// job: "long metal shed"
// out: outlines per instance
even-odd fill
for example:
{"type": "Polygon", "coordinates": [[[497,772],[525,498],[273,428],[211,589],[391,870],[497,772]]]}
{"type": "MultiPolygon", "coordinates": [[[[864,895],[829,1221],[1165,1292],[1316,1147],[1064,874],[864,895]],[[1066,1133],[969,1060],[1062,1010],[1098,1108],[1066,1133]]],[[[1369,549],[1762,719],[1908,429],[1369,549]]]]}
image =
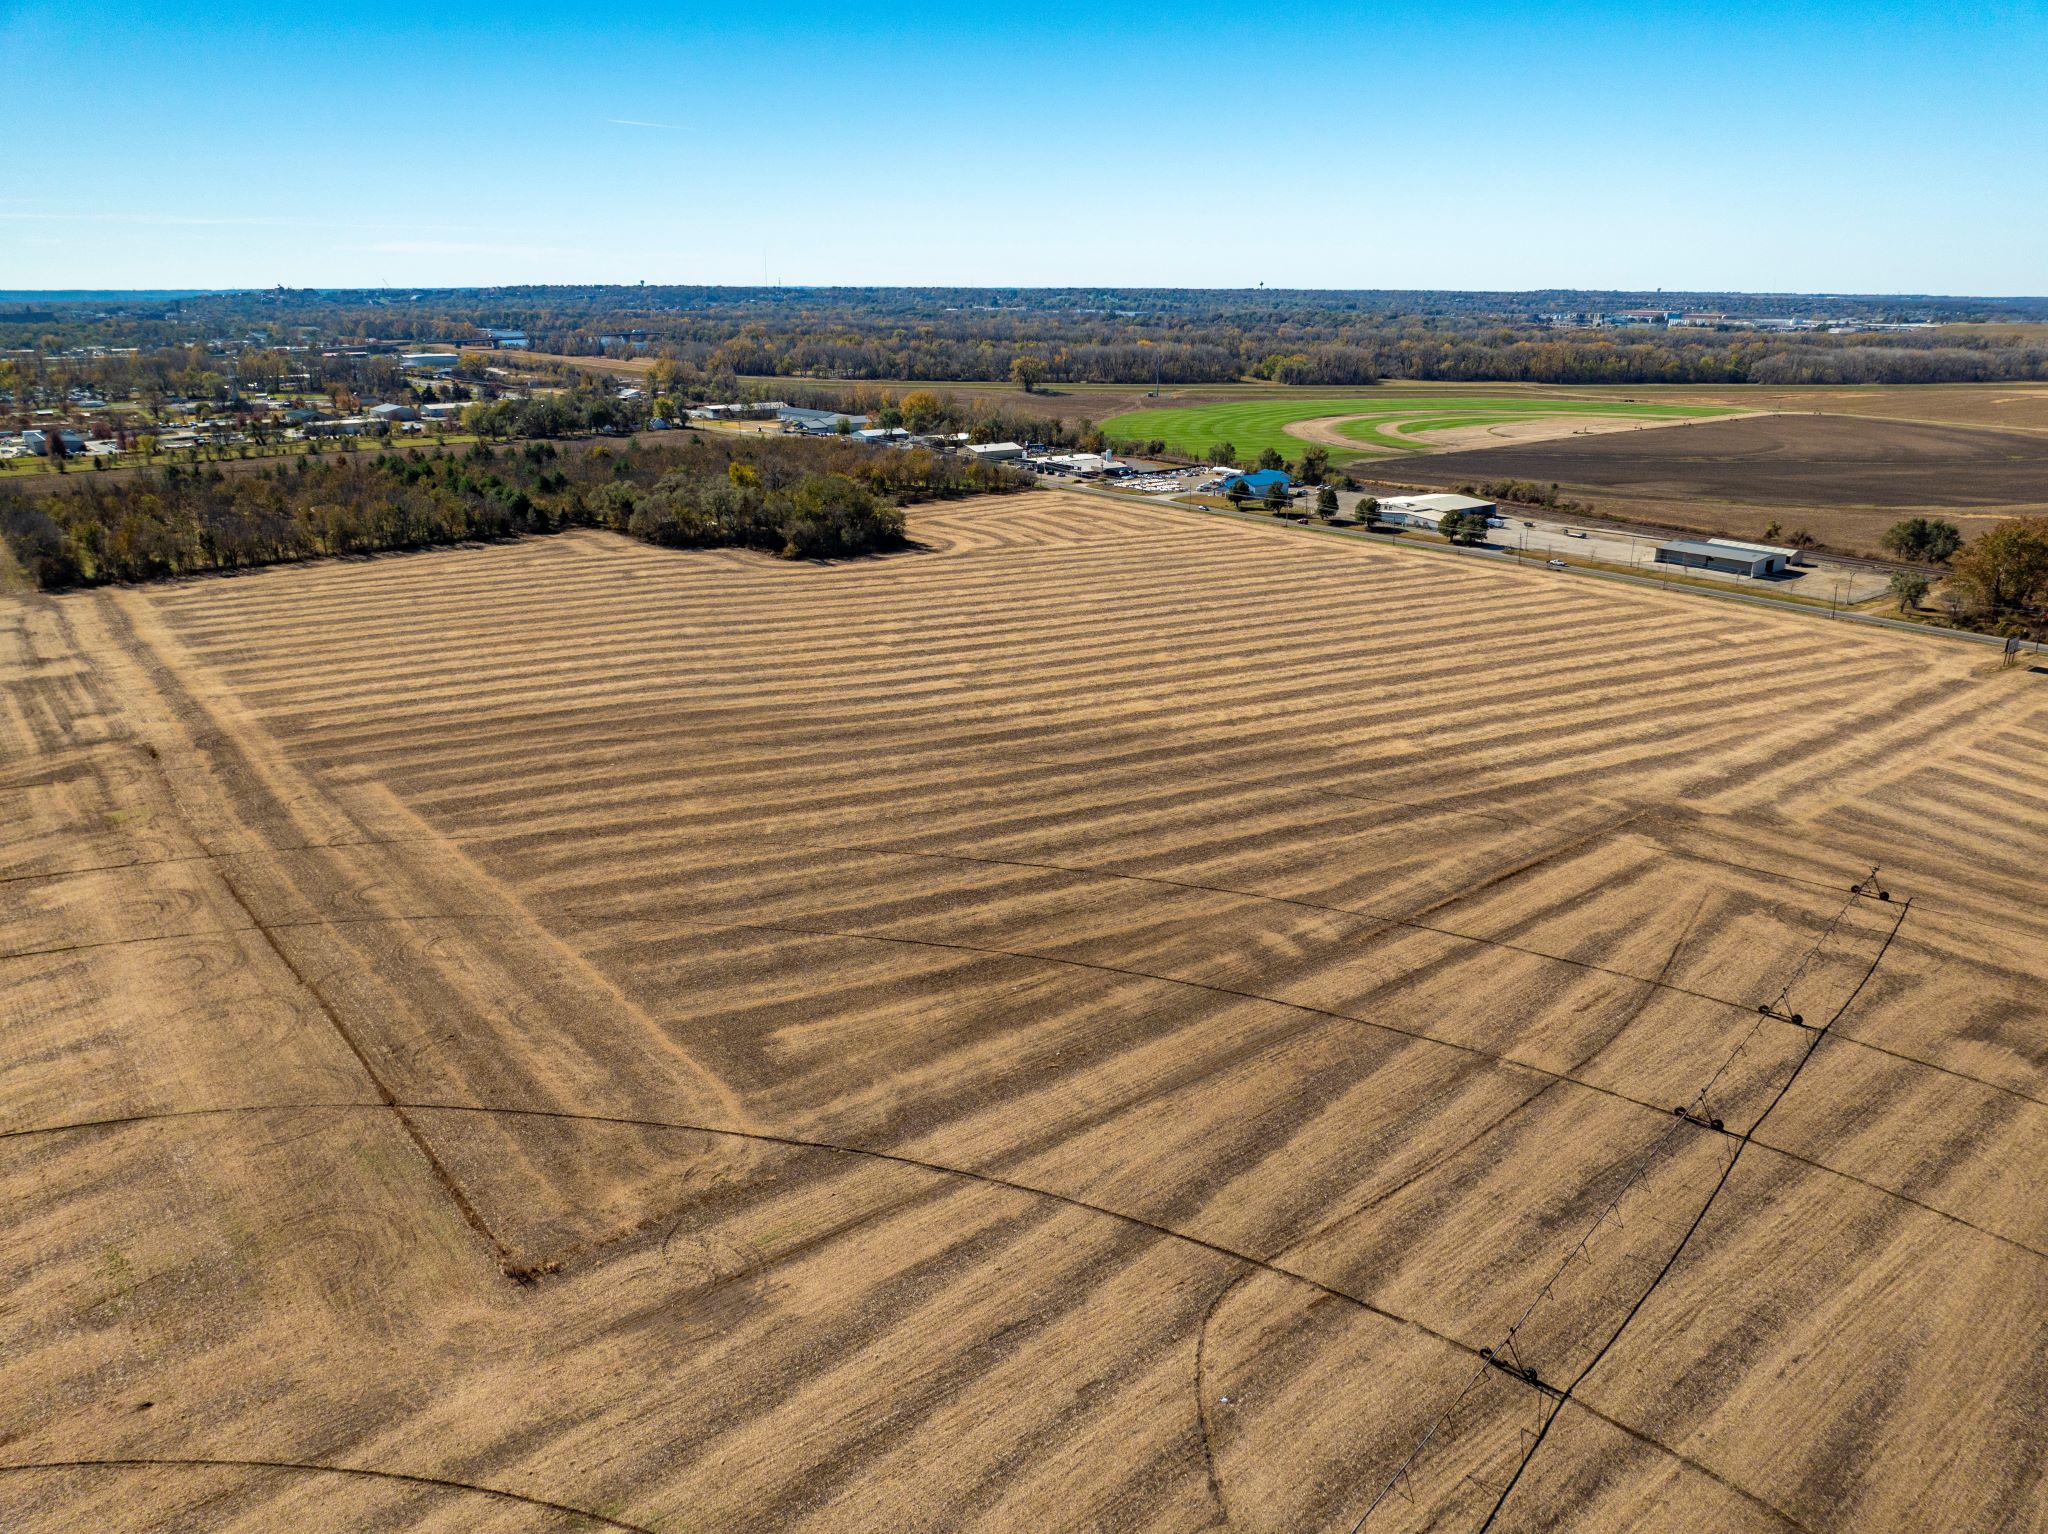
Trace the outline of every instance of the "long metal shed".
{"type": "Polygon", "coordinates": [[[1743,575],[1754,578],[1781,573],[1787,566],[1785,552],[1747,549],[1700,540],[1681,539],[1665,542],[1657,547],[1654,558],[1657,563],[1743,575]]]}

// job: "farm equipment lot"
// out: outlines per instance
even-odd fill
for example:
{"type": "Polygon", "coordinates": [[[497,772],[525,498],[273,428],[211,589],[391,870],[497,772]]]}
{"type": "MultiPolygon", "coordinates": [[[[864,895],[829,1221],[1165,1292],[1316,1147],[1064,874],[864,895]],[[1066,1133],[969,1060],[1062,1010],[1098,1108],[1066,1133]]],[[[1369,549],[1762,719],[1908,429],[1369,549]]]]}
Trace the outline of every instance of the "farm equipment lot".
{"type": "Polygon", "coordinates": [[[2048,692],[1972,647],[1056,491],[911,511],[918,551],[834,567],[657,548],[597,533],[5,603],[0,641],[0,988],[9,1072],[0,1105],[0,1181],[15,1216],[0,1329],[0,1491],[12,1529],[384,1530],[1348,1530],[1405,1466],[1373,1529],[1507,1530],[2039,1528],[2048,1518],[2036,1424],[2047,1400],[2048,916],[2042,913],[2048,692]]]}

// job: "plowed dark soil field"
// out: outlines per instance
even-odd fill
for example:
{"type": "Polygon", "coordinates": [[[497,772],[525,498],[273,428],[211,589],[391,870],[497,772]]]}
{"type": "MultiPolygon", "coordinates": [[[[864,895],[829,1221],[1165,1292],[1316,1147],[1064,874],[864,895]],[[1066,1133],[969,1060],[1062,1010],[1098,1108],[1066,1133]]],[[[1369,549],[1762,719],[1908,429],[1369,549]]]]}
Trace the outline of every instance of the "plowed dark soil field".
{"type": "Polygon", "coordinates": [[[1883,531],[1900,518],[1921,513],[1947,516],[1971,535],[2008,516],[2048,512],[2048,432],[2014,431],[1842,416],[1782,414],[1416,457],[1398,464],[1399,478],[1420,484],[1453,486],[1510,477],[1557,484],[1604,511],[1679,527],[1754,534],[1773,519],[1788,532],[1802,525],[1835,548],[1875,553],[1883,531]]]}
{"type": "Polygon", "coordinates": [[[6,599],[0,620],[0,1187],[0,1524],[13,1534],[83,1531],[1194,1531],[1505,1530],[2011,1531],[2048,1528],[2048,904],[2048,691],[1971,647],[1076,496],[1038,495],[913,512],[922,551],[836,568],[660,549],[596,533],[131,590],[6,599]]]}

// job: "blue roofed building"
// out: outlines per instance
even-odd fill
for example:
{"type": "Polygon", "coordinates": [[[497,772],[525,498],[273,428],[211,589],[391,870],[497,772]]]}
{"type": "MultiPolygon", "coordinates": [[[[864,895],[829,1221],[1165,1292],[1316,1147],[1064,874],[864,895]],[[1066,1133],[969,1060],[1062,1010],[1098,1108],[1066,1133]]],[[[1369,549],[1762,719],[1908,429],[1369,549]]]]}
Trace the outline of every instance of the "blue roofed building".
{"type": "Polygon", "coordinates": [[[1263,498],[1275,483],[1285,492],[1291,492],[1292,486],[1290,476],[1282,470],[1268,469],[1230,475],[1224,479],[1218,487],[1219,492],[1227,496],[1233,492],[1234,487],[1241,485],[1253,498],[1263,498]]]}

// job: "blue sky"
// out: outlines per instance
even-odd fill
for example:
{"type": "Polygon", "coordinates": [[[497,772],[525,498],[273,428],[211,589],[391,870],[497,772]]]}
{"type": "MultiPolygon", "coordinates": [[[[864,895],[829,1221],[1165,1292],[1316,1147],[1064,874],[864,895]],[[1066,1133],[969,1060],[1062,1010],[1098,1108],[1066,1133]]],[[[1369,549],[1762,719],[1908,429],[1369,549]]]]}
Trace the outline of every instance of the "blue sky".
{"type": "Polygon", "coordinates": [[[12,82],[7,182],[0,190],[0,289],[615,281],[1529,288],[1556,286],[2006,294],[2048,292],[2048,0],[2016,5],[1461,4],[776,6],[264,6],[148,7],[0,5],[0,47],[12,82]]]}

